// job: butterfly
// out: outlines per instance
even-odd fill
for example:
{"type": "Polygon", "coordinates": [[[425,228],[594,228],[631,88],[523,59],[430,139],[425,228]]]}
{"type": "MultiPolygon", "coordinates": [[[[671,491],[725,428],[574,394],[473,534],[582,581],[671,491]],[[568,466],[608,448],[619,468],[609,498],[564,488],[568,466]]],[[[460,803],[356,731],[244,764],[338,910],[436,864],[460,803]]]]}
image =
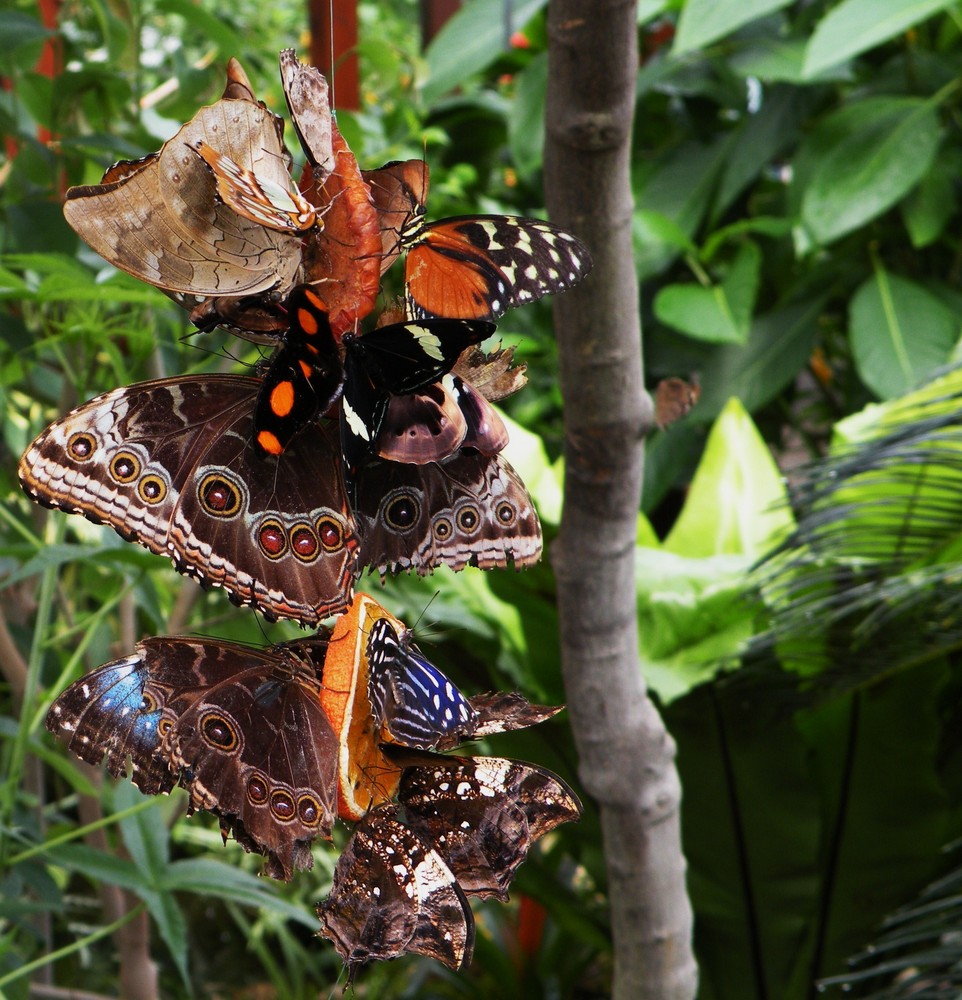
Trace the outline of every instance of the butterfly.
{"type": "Polygon", "coordinates": [[[321,222],[313,205],[302,196],[288,175],[282,185],[266,177],[259,177],[251,170],[243,168],[227,155],[214,149],[200,138],[190,146],[209,168],[213,176],[219,200],[245,219],[273,230],[298,234],[308,231],[321,222]]]}
{"type": "Polygon", "coordinates": [[[376,566],[383,573],[412,568],[426,574],[443,563],[457,570],[472,563],[483,566],[528,565],[540,556],[541,534],[536,512],[524,486],[502,458],[463,452],[445,463],[413,466],[387,462],[368,463],[358,478],[359,507],[352,512],[343,480],[336,429],[326,422],[311,422],[280,456],[262,456],[253,444],[253,410],[262,385],[259,379],[229,375],[201,375],[157,380],[118,389],[85,403],[45,429],[23,454],[18,471],[22,487],[33,500],[110,526],[122,536],[172,560],[176,569],[210,586],[224,587],[235,603],[253,606],[270,619],[289,618],[309,626],[343,610],[350,601],[354,578],[364,566],[376,566]]]}
{"type": "Polygon", "coordinates": [[[341,393],[340,428],[342,457],[349,486],[360,466],[374,449],[392,396],[414,393],[448,372],[465,349],[487,338],[495,329],[491,324],[461,321],[435,320],[390,324],[364,335],[344,334],[339,348],[324,300],[310,284],[295,287],[286,302],[291,322],[282,347],[270,364],[255,412],[255,442],[268,454],[280,454],[305,424],[327,410],[341,393]]]}
{"type": "Polygon", "coordinates": [[[224,98],[201,110],[156,153],[136,161],[119,163],[108,169],[101,184],[69,188],[64,207],[65,218],[78,235],[111,264],[171,294],[190,309],[209,296],[284,296],[293,285],[301,262],[301,241],[296,232],[275,230],[239,214],[216,197],[214,176],[193,148],[200,141],[214,153],[229,158],[240,171],[247,171],[272,190],[290,189],[289,160],[282,142],[283,122],[255,100],[241,65],[233,59],[228,68],[228,82],[224,98]]]}
{"type": "Polygon", "coordinates": [[[352,983],[359,968],[368,961],[392,959],[406,953],[423,954],[459,971],[471,961],[476,924],[466,896],[440,854],[397,818],[397,808],[384,804],[368,814],[356,827],[336,866],[330,895],[317,908],[322,935],[330,939],[348,967],[348,986],[352,983]]]}
{"type": "Polygon", "coordinates": [[[279,59],[280,73],[285,97],[291,116],[291,120],[310,165],[312,182],[320,186],[336,168],[333,135],[335,129],[329,104],[328,85],[325,76],[315,68],[301,63],[292,48],[280,51],[279,59]]]}
{"type": "Polygon", "coordinates": [[[537,219],[498,215],[451,217],[428,223],[424,218],[429,179],[427,164],[419,160],[395,161],[363,174],[381,218],[382,268],[386,268],[399,255],[405,252],[404,293],[409,315],[420,318],[441,317],[495,321],[508,309],[569,288],[578,283],[591,270],[591,255],[584,243],[561,228],[537,219]]]}
{"type": "Polygon", "coordinates": [[[545,769],[501,758],[452,758],[432,754],[429,763],[406,767],[401,778],[397,804],[383,804],[370,811],[353,833],[336,867],[329,896],[317,908],[322,934],[331,939],[348,966],[350,981],[364,962],[394,958],[407,952],[428,955],[457,970],[470,963],[474,927],[466,896],[507,898],[507,889],[533,843],[560,824],[580,818],[581,802],[561,779],[545,769]]]}
{"type": "Polygon", "coordinates": [[[319,702],[320,680],[329,633],[263,649],[210,639],[170,637],[144,639],[132,654],[99,667],[69,686],[52,704],[45,723],[74,753],[93,765],[105,759],[108,772],[115,776],[127,775],[129,760],[134,784],[147,794],[168,792],[179,783],[189,791],[191,811],[205,809],[218,815],[225,838],[229,832],[248,850],[265,855],[270,876],[289,880],[294,868],[311,868],[310,842],[317,837],[330,838],[336,800],[337,737],[319,702]]]}
{"type": "Polygon", "coordinates": [[[409,630],[396,628],[386,616],[373,623],[367,638],[368,694],[374,719],[399,743],[421,749],[435,747],[442,739],[456,745],[472,735],[477,727],[477,714],[464,696],[443,673],[431,663],[411,640],[409,630]]]}
{"type": "Polygon", "coordinates": [[[503,758],[487,757],[458,758],[436,755],[433,762],[404,769],[397,798],[408,825],[426,842],[436,847],[468,896],[506,898],[509,885],[534,842],[561,824],[579,820],[582,809],[580,801],[566,783],[547,769],[503,758]]]}
{"type": "Polygon", "coordinates": [[[378,632],[386,628],[398,636],[407,632],[406,626],[370,595],[358,591],[350,607],[334,624],[325,661],[321,702],[339,738],[338,815],[347,820],[359,820],[373,807],[390,801],[396,793],[404,762],[389,756],[387,744],[403,741],[404,731],[396,732],[396,712],[406,716],[418,708],[421,732],[433,730],[430,743],[446,750],[465,740],[535,725],[558,713],[560,707],[532,705],[522,695],[512,692],[484,694],[465,699],[444,674],[417,651],[422,662],[415,667],[453,690],[448,702],[457,706],[458,724],[451,726],[444,717],[444,704],[409,702],[407,682],[397,682],[397,695],[384,689],[396,681],[384,675],[387,669],[400,674],[407,664],[372,665],[371,656],[378,657],[378,632]],[[395,701],[386,708],[389,698],[395,701]]]}
{"type": "Polygon", "coordinates": [[[25,452],[18,469],[22,486],[34,500],[112,526],[120,535],[172,560],[176,568],[206,584],[225,588],[236,603],[252,605],[270,618],[292,618],[310,626],[344,609],[350,600],[360,541],[343,486],[335,434],[325,425],[311,424],[281,456],[261,457],[252,444],[252,412],[261,382],[240,376],[222,375],[163,379],[118,389],[90,401],[49,426],[25,452]]]}

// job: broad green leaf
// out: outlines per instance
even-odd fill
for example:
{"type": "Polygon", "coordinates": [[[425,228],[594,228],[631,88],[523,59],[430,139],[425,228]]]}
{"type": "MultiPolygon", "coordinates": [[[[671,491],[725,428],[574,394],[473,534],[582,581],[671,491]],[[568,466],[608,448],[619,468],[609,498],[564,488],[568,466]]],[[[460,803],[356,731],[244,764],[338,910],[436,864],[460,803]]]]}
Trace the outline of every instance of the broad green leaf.
{"type": "Polygon", "coordinates": [[[668,703],[715,676],[752,634],[756,610],[746,599],[746,580],[751,560],[743,555],[723,555],[691,558],[655,548],[636,548],[636,586],[640,656],[645,680],[663,702],[668,703]]]}
{"type": "Polygon", "coordinates": [[[770,549],[793,524],[783,481],[768,448],[742,404],[734,398],[727,404],[710,432],[701,462],[689,489],[684,508],[664,543],[665,551],[691,557],[730,555],[745,556],[752,562],[770,549]]]}
{"type": "Polygon", "coordinates": [[[521,0],[507,9],[502,0],[469,0],[446,24],[430,44],[426,53],[429,76],[423,88],[423,99],[430,104],[488,65],[506,49],[510,32],[518,29],[545,5],[546,0],[521,0]],[[505,18],[505,11],[510,9],[510,30],[505,18]]]}
{"type": "MultiPolygon", "coordinates": [[[[125,817],[120,823],[124,841],[132,859],[146,882],[155,885],[159,883],[169,862],[169,832],[164,822],[158,822],[157,810],[146,809],[125,817]]],[[[121,782],[115,786],[114,793],[115,806],[117,810],[125,810],[143,801],[145,797],[131,782],[121,782]]]]}
{"type": "Polygon", "coordinates": [[[78,843],[68,843],[55,846],[50,857],[51,862],[84,875],[95,885],[105,883],[133,891],[140,895],[146,887],[143,877],[132,861],[109,854],[78,843]]]}
{"type": "Polygon", "coordinates": [[[808,44],[803,69],[804,78],[810,79],[821,71],[883,43],[937,12],[955,6],[954,0],[843,0],[823,17],[817,26],[808,44]]]}
{"type": "Polygon", "coordinates": [[[818,160],[805,188],[801,208],[802,221],[818,243],[827,244],[872,220],[903,198],[930,169],[940,141],[940,130],[936,107],[928,100],[906,97],[867,98],[826,119],[811,140],[818,150],[818,160]]]}
{"type": "Polygon", "coordinates": [[[538,55],[516,78],[516,88],[508,121],[509,142],[513,159],[522,177],[529,179],[541,169],[543,157],[545,104],[548,61],[546,52],[538,55]]]}
{"type": "Polygon", "coordinates": [[[682,344],[677,336],[663,331],[657,338],[649,335],[649,360],[655,370],[698,372],[702,389],[701,398],[689,418],[704,422],[714,419],[721,411],[730,396],[737,396],[751,413],[773,398],[794,378],[809,359],[818,333],[818,320],[824,304],[824,295],[818,295],[774,310],[754,320],[746,345],[713,345],[686,340],[682,344]]]}
{"type": "Polygon", "coordinates": [[[316,918],[302,908],[286,902],[277,892],[274,882],[253,875],[235,866],[208,858],[194,858],[176,861],[166,867],[162,873],[161,882],[166,890],[189,892],[236,902],[246,906],[269,909],[283,916],[312,928],[316,926],[316,918]]]}
{"type": "Polygon", "coordinates": [[[936,161],[931,171],[923,177],[920,183],[901,204],[902,216],[914,248],[921,249],[934,243],[943,233],[957,206],[955,191],[955,174],[942,159],[936,161]]]}
{"type": "Polygon", "coordinates": [[[190,984],[190,979],[187,965],[188,949],[187,922],[172,892],[150,888],[138,891],[137,895],[144,901],[150,914],[171,954],[180,975],[185,984],[190,984]]]}
{"type": "Polygon", "coordinates": [[[881,398],[888,399],[913,388],[936,367],[946,363],[960,333],[960,319],[937,298],[915,283],[877,267],[873,276],[863,283],[850,302],[850,335],[854,360],[862,381],[881,398]]]}
{"type": "Polygon", "coordinates": [[[676,57],[686,52],[704,47],[754,20],[789,6],[791,0],[687,0],[680,16],[672,55],[676,57]]]}
{"type": "Polygon", "coordinates": [[[16,47],[53,36],[55,32],[44,27],[38,19],[21,12],[12,10],[0,11],[0,49],[6,52],[12,52],[16,47]]]}
{"type": "Polygon", "coordinates": [[[655,313],[662,322],[679,330],[696,339],[720,343],[743,343],[747,340],[757,291],[761,262],[760,252],[754,243],[744,242],[722,281],[708,288],[693,283],[670,285],[660,290],[654,302],[655,313]]]}

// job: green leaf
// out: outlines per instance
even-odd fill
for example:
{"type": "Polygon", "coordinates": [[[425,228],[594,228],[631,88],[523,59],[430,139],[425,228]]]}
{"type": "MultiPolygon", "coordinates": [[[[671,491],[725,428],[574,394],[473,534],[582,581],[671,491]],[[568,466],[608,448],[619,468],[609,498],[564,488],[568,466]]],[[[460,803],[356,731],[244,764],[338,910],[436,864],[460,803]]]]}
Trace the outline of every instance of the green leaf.
{"type": "Polygon", "coordinates": [[[809,79],[826,69],[883,43],[937,12],[954,6],[954,0],[844,0],[823,17],[817,26],[808,44],[803,69],[803,77],[809,79]]]}
{"type": "Polygon", "coordinates": [[[791,5],[789,0],[686,0],[680,17],[672,55],[676,57],[691,50],[703,48],[712,42],[730,34],[743,25],[791,5]]]}
{"type": "Polygon", "coordinates": [[[542,168],[544,136],[545,100],[547,84],[548,59],[546,51],[536,56],[528,66],[516,76],[516,88],[508,123],[509,142],[514,162],[522,177],[529,179],[542,168]]]}
{"type": "Polygon", "coordinates": [[[710,432],[702,459],[690,487],[684,507],[663,545],[665,551],[691,557],[726,555],[744,556],[753,561],[770,549],[793,524],[783,481],[767,446],[742,404],[734,398],[728,402],[710,432]]]}
{"type": "Polygon", "coordinates": [[[239,868],[208,858],[177,860],[162,871],[161,884],[169,891],[185,891],[233,901],[246,906],[270,910],[313,929],[316,925],[316,918],[302,908],[291,904],[278,895],[274,883],[257,877],[239,868]]]}
{"type": "MultiPolygon", "coordinates": [[[[506,31],[504,0],[469,0],[446,24],[430,44],[426,53],[429,77],[423,88],[423,99],[430,104],[494,61],[507,47],[508,39],[506,31]]],[[[511,31],[519,28],[545,5],[546,0],[521,0],[511,7],[511,31]]]]}
{"type": "Polygon", "coordinates": [[[939,158],[918,185],[901,204],[902,216],[914,248],[921,249],[934,243],[943,233],[957,206],[955,191],[955,174],[949,163],[939,158]]]}
{"type": "Polygon", "coordinates": [[[182,979],[185,984],[190,985],[190,980],[187,964],[188,950],[187,927],[185,917],[172,893],[150,889],[141,889],[137,895],[144,901],[150,914],[171,954],[182,979]]]}
{"type": "Polygon", "coordinates": [[[690,558],[654,548],[637,548],[635,570],[638,617],[639,649],[645,681],[666,704],[715,676],[752,634],[756,610],[745,598],[745,579],[752,560],[742,555],[724,555],[690,558]]]}
{"type": "Polygon", "coordinates": [[[914,387],[930,372],[947,361],[960,333],[959,319],[940,300],[912,281],[889,273],[883,267],[877,267],[873,276],[863,283],[853,297],[850,306],[849,329],[854,360],[861,380],[882,399],[891,398],[914,387]]]}
{"type": "Polygon", "coordinates": [[[754,243],[744,242],[721,283],[708,288],[692,284],[669,285],[660,290],[654,302],[655,315],[663,322],[699,340],[722,343],[744,343],[748,336],[758,285],[761,262],[760,252],[754,243]]]}
{"type": "Polygon", "coordinates": [[[105,883],[133,891],[140,895],[146,887],[142,876],[132,861],[90,848],[83,844],[69,843],[58,845],[51,854],[51,861],[60,866],[83,874],[95,885],[105,883]]]}
{"type": "Polygon", "coordinates": [[[56,33],[44,27],[38,19],[21,12],[12,10],[0,11],[0,48],[8,52],[21,45],[51,37],[56,33]]]}
{"type": "MultiPolygon", "coordinates": [[[[159,883],[169,862],[169,832],[164,822],[158,822],[157,811],[145,808],[119,821],[125,844],[135,864],[147,883],[154,885],[159,883]]],[[[118,811],[125,810],[138,804],[146,798],[132,783],[124,782],[115,786],[114,792],[115,806],[118,811]]]]}
{"type": "Polygon", "coordinates": [[[801,209],[802,220],[818,243],[827,244],[874,219],[905,196],[931,168],[940,140],[940,129],[936,109],[931,101],[906,97],[869,98],[849,106],[825,120],[810,141],[817,156],[817,164],[804,190],[801,209]]]}

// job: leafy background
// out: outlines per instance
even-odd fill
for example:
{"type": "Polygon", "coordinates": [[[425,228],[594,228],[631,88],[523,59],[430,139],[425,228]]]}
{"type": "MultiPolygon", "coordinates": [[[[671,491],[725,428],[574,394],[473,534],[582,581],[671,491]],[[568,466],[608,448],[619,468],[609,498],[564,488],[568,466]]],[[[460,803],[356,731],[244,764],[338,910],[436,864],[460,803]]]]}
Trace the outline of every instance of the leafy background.
{"type": "MultiPolygon", "coordinates": [[[[650,437],[636,559],[641,656],[678,747],[702,998],[805,998],[870,941],[882,918],[956,861],[943,847],[960,836],[959,502],[959,376],[953,371],[912,392],[958,358],[960,331],[960,68],[962,24],[956,4],[931,0],[686,0],[639,0],[641,50],[633,168],[635,242],[649,384],[671,375],[698,380],[702,399],[687,419],[650,437]]],[[[315,869],[283,887],[255,877],[259,866],[200,816],[185,820],[183,795],[151,800],[70,763],[42,729],[46,707],[65,684],[148,635],[180,629],[259,643],[294,636],[293,626],[269,626],[177,576],[160,560],[83,521],[31,507],[16,486],[15,461],[36,432],[76,402],[136,379],[255,363],[258,349],[224,335],[191,335],[185,317],[159,293],[105,267],[65,226],[59,208],[66,185],[96,182],[110,161],[151,152],[222,89],[226,57],[239,56],[262,98],[281,110],[276,51],[306,44],[302,5],[173,1],[61,5],[57,33],[65,70],[53,79],[36,68],[48,32],[35,4],[17,0],[0,15],[0,125],[6,149],[0,172],[0,408],[0,594],[0,754],[0,991],[25,998],[29,973],[105,995],[116,991],[117,963],[103,887],[118,887],[149,913],[163,996],[309,996],[329,993],[341,973],[333,948],[314,938],[313,902],[326,893],[335,852],[318,845],[315,869]]],[[[362,108],[337,120],[365,168],[425,151],[432,167],[431,216],[480,211],[539,214],[547,35],[543,1],[515,0],[508,38],[500,0],[472,0],[421,53],[414,0],[360,3],[362,108]]],[[[457,977],[426,961],[407,959],[364,972],[356,992],[374,996],[605,996],[612,962],[605,912],[607,886],[597,819],[589,801],[583,823],[557,833],[522,868],[510,906],[481,905],[473,969],[457,977]]],[[[422,643],[467,691],[517,686],[535,700],[562,701],[552,578],[547,565],[521,575],[468,573],[392,581],[383,598],[410,623],[425,610],[422,643]]],[[[536,494],[550,544],[559,516],[561,408],[548,303],[509,314],[499,331],[529,364],[530,386],[506,405],[516,422],[510,453],[536,494]]],[[[575,751],[563,720],[489,742],[484,749],[546,764],[577,785],[575,751]]],[[[864,986],[896,992],[893,968],[864,986]]]]}

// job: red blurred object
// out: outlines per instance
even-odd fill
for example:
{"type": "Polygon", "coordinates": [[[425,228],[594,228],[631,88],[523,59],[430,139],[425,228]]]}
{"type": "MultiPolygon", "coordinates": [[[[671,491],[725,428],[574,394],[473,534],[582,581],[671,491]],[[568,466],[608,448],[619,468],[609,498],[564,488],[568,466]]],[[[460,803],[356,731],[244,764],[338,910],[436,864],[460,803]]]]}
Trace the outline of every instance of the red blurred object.
{"type": "Polygon", "coordinates": [[[534,899],[525,895],[519,895],[518,943],[521,960],[527,965],[537,954],[541,947],[546,916],[546,910],[544,906],[534,899]]]}
{"type": "Polygon", "coordinates": [[[359,72],[357,51],[358,31],[357,0],[309,0],[309,19],[311,34],[311,62],[323,72],[332,85],[331,97],[333,109],[356,110],[360,108],[359,72]]]}

